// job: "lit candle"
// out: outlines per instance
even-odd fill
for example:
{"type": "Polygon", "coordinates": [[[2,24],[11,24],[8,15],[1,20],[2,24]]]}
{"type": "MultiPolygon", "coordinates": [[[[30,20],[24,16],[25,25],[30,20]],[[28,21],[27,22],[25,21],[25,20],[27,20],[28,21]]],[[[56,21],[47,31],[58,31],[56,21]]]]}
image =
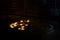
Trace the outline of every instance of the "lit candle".
{"type": "Polygon", "coordinates": [[[25,24],[25,26],[28,26],[28,24],[25,24]]]}
{"type": "Polygon", "coordinates": [[[21,28],[18,28],[18,30],[21,30],[21,28]]]}
{"type": "Polygon", "coordinates": [[[20,22],[23,22],[23,20],[20,20],[20,22]]]}
{"type": "Polygon", "coordinates": [[[27,20],[27,23],[31,22],[29,21],[31,20],[27,20]]]}
{"type": "Polygon", "coordinates": [[[10,27],[13,28],[14,28],[13,22],[11,25],[10,23],[10,27]]]}
{"type": "Polygon", "coordinates": [[[21,30],[25,30],[25,27],[24,29],[25,26],[21,26],[21,30]]]}
{"type": "Polygon", "coordinates": [[[23,24],[20,24],[21,27],[23,24]]]}

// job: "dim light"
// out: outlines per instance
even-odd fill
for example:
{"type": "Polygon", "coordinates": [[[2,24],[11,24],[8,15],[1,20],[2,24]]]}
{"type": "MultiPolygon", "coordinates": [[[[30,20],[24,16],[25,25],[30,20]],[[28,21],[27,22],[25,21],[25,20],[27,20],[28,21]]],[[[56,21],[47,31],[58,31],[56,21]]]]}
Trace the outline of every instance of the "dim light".
{"type": "Polygon", "coordinates": [[[29,21],[31,20],[27,20],[27,23],[31,22],[29,21]]]}
{"type": "Polygon", "coordinates": [[[28,24],[25,24],[25,26],[28,26],[28,24]]]}
{"type": "Polygon", "coordinates": [[[23,20],[20,20],[20,22],[23,22],[23,20]]]}
{"type": "Polygon", "coordinates": [[[25,30],[25,26],[21,26],[21,30],[25,30]]]}
{"type": "Polygon", "coordinates": [[[13,24],[13,23],[9,25],[11,26],[9,27],[14,28],[13,24]]]}
{"type": "Polygon", "coordinates": [[[22,20],[15,22],[11,24],[10,25],[11,28],[15,28],[15,27],[19,30],[25,30],[25,26],[30,26],[27,24],[31,21],[29,19],[27,20],[22,20]],[[21,27],[22,28],[17,28],[17,26],[21,27]]]}
{"type": "Polygon", "coordinates": [[[11,29],[12,28],[15,28],[17,26],[17,22],[10,24],[11,29]]]}
{"type": "Polygon", "coordinates": [[[23,24],[20,24],[21,27],[23,24]]]}
{"type": "Polygon", "coordinates": [[[15,28],[18,24],[17,22],[16,22],[12,24],[14,25],[15,28]]]}
{"type": "Polygon", "coordinates": [[[17,24],[17,22],[13,23],[16,24],[17,24]]]}
{"type": "Polygon", "coordinates": [[[21,28],[18,28],[18,30],[21,30],[21,28]]]}

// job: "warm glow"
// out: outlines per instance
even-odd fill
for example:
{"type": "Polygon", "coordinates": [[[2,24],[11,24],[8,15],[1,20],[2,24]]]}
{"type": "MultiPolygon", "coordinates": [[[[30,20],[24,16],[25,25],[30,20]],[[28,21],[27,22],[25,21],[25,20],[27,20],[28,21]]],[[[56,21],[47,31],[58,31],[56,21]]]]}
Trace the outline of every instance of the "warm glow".
{"type": "Polygon", "coordinates": [[[18,28],[18,30],[25,30],[25,25],[26,27],[30,25],[28,23],[31,21],[29,19],[27,20],[20,20],[20,22],[18,21],[11,24],[10,25],[11,28],[15,28],[16,27],[17,29],[17,25],[18,26],[22,28],[18,28]]]}
{"type": "Polygon", "coordinates": [[[12,24],[9,25],[11,26],[9,27],[14,28],[14,25],[12,24]]]}
{"type": "Polygon", "coordinates": [[[11,29],[12,28],[17,27],[17,22],[10,24],[11,29]]]}
{"type": "Polygon", "coordinates": [[[21,30],[21,28],[18,28],[18,30],[21,30]]]}
{"type": "Polygon", "coordinates": [[[28,24],[25,24],[25,26],[28,26],[28,24]]]}
{"type": "Polygon", "coordinates": [[[15,28],[17,25],[17,24],[13,24],[15,28]]]}
{"type": "Polygon", "coordinates": [[[25,30],[25,27],[24,29],[25,26],[21,26],[21,30],[25,30]]]}
{"type": "Polygon", "coordinates": [[[17,22],[16,21],[13,25],[16,27],[17,26],[17,22]]]}
{"type": "Polygon", "coordinates": [[[23,22],[23,20],[19,21],[22,22],[23,22]]]}
{"type": "Polygon", "coordinates": [[[23,24],[20,24],[21,27],[23,24]]]}
{"type": "Polygon", "coordinates": [[[28,24],[30,21],[31,20],[27,20],[28,24]]]}
{"type": "Polygon", "coordinates": [[[17,22],[13,23],[16,24],[17,24],[17,22]]]}

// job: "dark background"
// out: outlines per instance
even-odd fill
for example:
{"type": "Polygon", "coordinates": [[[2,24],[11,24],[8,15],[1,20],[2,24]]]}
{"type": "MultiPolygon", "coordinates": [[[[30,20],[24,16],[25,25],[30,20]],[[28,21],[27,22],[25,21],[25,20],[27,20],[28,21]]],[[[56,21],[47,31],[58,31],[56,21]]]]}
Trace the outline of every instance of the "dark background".
{"type": "Polygon", "coordinates": [[[30,39],[32,35],[33,37],[31,38],[35,37],[35,38],[39,36],[39,39],[54,40],[58,40],[56,39],[57,37],[55,36],[59,36],[56,34],[59,34],[59,19],[60,9],[59,4],[60,4],[59,0],[3,0],[1,1],[1,5],[0,9],[1,9],[0,13],[1,23],[0,21],[1,25],[1,28],[0,26],[1,32],[1,34],[5,36],[9,35],[7,36],[13,36],[26,37],[30,37],[30,39]],[[23,17],[28,19],[28,18],[32,20],[31,24],[32,26],[30,27],[32,28],[24,31],[19,31],[15,29],[11,29],[9,26],[9,24],[15,21],[17,21],[21,18],[22,20],[23,17]],[[48,26],[49,28],[48,24],[52,24],[53,25],[55,29],[52,30],[56,30],[52,33],[50,35],[48,32],[48,26]],[[10,17],[11,16],[13,17],[10,17]],[[31,29],[32,29],[32,30],[31,31],[31,29]],[[53,34],[54,34],[54,35],[53,36],[53,34]]]}

